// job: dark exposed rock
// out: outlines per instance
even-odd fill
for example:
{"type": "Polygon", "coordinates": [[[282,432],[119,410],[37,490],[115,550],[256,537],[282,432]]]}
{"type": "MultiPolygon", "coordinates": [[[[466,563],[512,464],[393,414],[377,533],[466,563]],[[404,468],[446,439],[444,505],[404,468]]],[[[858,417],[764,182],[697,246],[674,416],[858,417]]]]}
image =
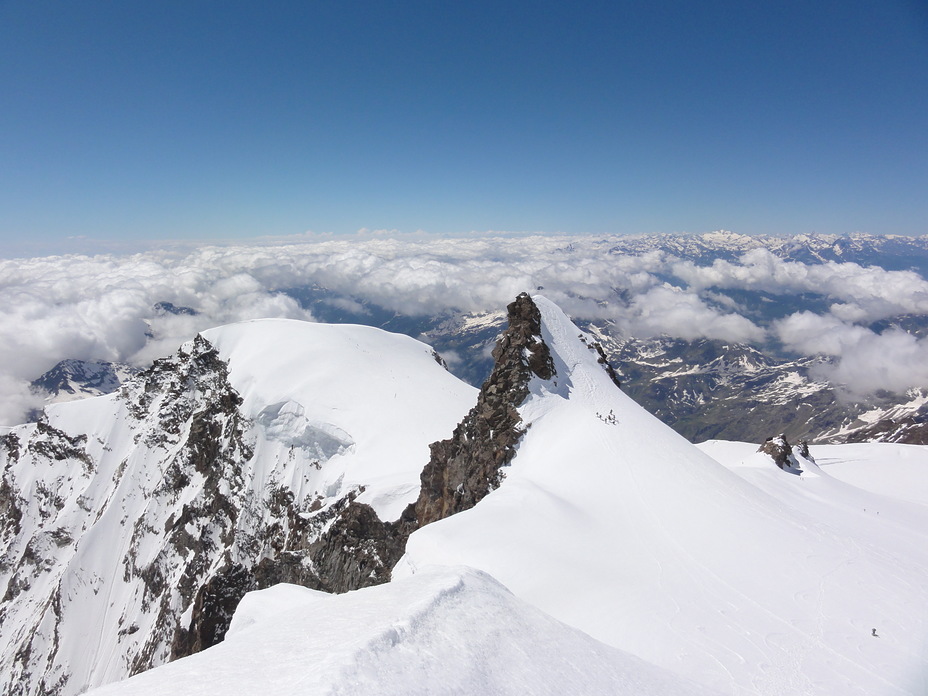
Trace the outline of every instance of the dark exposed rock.
{"type": "Polygon", "coordinates": [[[596,352],[598,356],[597,361],[603,368],[616,386],[621,389],[622,385],[619,375],[609,361],[603,348],[602,344],[597,341],[590,343],[582,333],[577,338],[592,351],[596,352]]]}
{"type": "Polygon", "coordinates": [[[22,503],[18,498],[6,478],[0,478],[0,539],[7,539],[20,533],[20,524],[22,517],[22,511],[20,507],[22,503]]]}
{"type": "Polygon", "coordinates": [[[315,521],[309,522],[293,512],[291,496],[278,496],[273,505],[291,518],[283,525],[277,525],[270,535],[270,542],[276,552],[249,567],[231,563],[199,586],[192,608],[190,627],[176,630],[171,647],[171,660],[208,648],[223,640],[237,605],[247,592],[285,582],[328,592],[341,593],[390,581],[392,568],[404,552],[406,540],[415,527],[411,505],[400,521],[384,523],[370,506],[354,501],[354,494],[345,497],[315,521]],[[332,520],[320,537],[313,537],[310,528],[326,520],[332,520]]]}
{"type": "MultiPolygon", "coordinates": [[[[209,414],[234,414],[241,403],[241,398],[228,382],[228,367],[208,340],[198,334],[191,343],[181,348],[175,355],[157,360],[150,367],[121,389],[120,394],[127,404],[130,413],[138,420],[154,419],[145,444],[166,446],[177,443],[183,426],[191,420],[202,407],[201,401],[207,402],[209,414]],[[191,398],[196,393],[206,398],[191,398]]],[[[196,426],[201,428],[205,425],[200,422],[196,426]]]]}
{"type": "MultiPolygon", "coordinates": [[[[22,507],[24,503],[16,494],[7,477],[8,471],[0,470],[0,542],[4,542],[19,534],[21,530],[20,525],[22,517],[22,507]]],[[[0,437],[0,447],[6,450],[8,459],[12,461],[18,461],[20,454],[20,441],[17,435],[12,432],[0,437]]],[[[0,554],[0,571],[4,564],[10,562],[0,554]]]]}
{"type": "Polygon", "coordinates": [[[15,433],[11,432],[0,437],[0,447],[2,447],[6,450],[10,460],[18,460],[21,446],[19,437],[15,433]]]}
{"type": "Polygon", "coordinates": [[[602,366],[616,386],[621,389],[622,385],[618,373],[610,363],[607,358],[601,344],[596,341],[589,346],[598,353],[598,363],[602,366]]]}
{"type": "Polygon", "coordinates": [[[782,469],[791,467],[793,464],[793,451],[792,447],[786,439],[784,435],[780,434],[779,436],[768,438],[757,450],[766,454],[772,457],[777,466],[782,469]]]}
{"type": "Polygon", "coordinates": [[[446,370],[450,371],[447,363],[445,360],[437,351],[433,350],[432,352],[432,356],[435,361],[446,370]]]}
{"type": "Polygon", "coordinates": [[[280,551],[273,558],[269,557],[264,558],[253,568],[255,589],[263,589],[281,583],[287,583],[299,585],[313,589],[321,589],[321,580],[312,569],[305,552],[280,551]]]}
{"type": "Polygon", "coordinates": [[[370,506],[356,501],[353,492],[316,515],[307,519],[291,510],[286,525],[289,531],[285,535],[282,528],[274,531],[274,536],[281,541],[274,556],[263,558],[254,570],[255,588],[264,588],[280,582],[289,582],[328,592],[340,593],[390,581],[392,568],[405,551],[406,539],[416,527],[412,504],[406,509],[400,519],[394,522],[383,522],[370,506]],[[322,526],[322,533],[314,532],[322,526]]]}
{"type": "Polygon", "coordinates": [[[470,508],[500,484],[503,475],[501,471],[513,458],[516,445],[524,431],[517,409],[529,394],[529,383],[533,376],[547,381],[555,376],[554,363],[548,347],[541,338],[541,317],[538,308],[527,293],[522,293],[507,307],[509,326],[500,337],[493,352],[495,366],[479,393],[477,403],[455,429],[451,438],[430,445],[430,458],[421,475],[422,488],[414,509],[417,524],[421,526],[470,508]]]}
{"type": "Polygon", "coordinates": [[[81,434],[72,437],[51,425],[43,418],[37,422],[35,434],[29,441],[28,447],[29,451],[39,456],[58,461],[73,459],[82,462],[86,469],[92,468],[93,460],[83,447],[87,441],[87,435],[81,434]]]}
{"type": "Polygon", "coordinates": [[[231,622],[235,610],[244,594],[254,588],[254,577],[252,572],[238,564],[231,564],[218,572],[201,585],[193,603],[190,629],[181,629],[176,633],[171,649],[171,660],[195,653],[217,644],[223,640],[231,622]]]}
{"type": "Polygon", "coordinates": [[[321,584],[320,589],[331,592],[344,592],[390,581],[392,568],[404,552],[406,540],[412,530],[408,524],[408,516],[395,523],[384,523],[370,506],[351,501],[327,531],[311,548],[313,566],[321,584]]]}

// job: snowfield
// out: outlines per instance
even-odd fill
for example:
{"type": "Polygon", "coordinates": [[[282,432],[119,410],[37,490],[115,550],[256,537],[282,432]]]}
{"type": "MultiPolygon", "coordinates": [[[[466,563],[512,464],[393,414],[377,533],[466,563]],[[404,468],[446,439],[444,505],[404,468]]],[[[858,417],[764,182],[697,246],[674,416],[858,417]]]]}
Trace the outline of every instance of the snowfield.
{"type": "Polygon", "coordinates": [[[371,505],[383,521],[395,520],[419,494],[419,474],[429,455],[428,443],[445,437],[476,399],[476,390],[455,378],[438,364],[429,347],[409,337],[359,325],[311,324],[297,320],[267,319],[243,322],[207,331],[203,334],[229,363],[229,380],[244,400],[241,411],[259,425],[254,461],[262,463],[263,476],[277,475],[282,464],[294,458],[293,452],[304,455],[303,466],[289,466],[293,490],[302,490],[298,479],[307,472],[306,463],[318,462],[321,479],[312,481],[312,491],[322,490],[330,497],[363,485],[365,489],[356,500],[371,505]]]}

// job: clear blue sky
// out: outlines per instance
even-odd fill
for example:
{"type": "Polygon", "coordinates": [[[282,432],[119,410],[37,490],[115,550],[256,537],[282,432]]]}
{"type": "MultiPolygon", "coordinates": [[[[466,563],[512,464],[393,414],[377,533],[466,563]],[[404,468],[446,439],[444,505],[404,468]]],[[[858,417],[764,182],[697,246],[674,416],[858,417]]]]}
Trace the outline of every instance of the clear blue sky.
{"type": "Polygon", "coordinates": [[[23,240],[53,246],[70,236],[116,239],[228,238],[381,228],[449,234],[489,230],[610,233],[729,230],[747,233],[850,232],[928,234],[928,11],[923,0],[728,2],[318,2],[0,0],[0,240],[10,249],[23,240]]]}

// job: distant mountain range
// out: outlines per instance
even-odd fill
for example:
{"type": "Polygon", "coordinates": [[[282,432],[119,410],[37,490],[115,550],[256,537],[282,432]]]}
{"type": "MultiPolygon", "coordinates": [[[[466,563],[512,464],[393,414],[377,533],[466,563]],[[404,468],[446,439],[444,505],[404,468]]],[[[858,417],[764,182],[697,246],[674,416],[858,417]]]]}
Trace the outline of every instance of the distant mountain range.
{"type": "Polygon", "coordinates": [[[913,270],[924,276],[928,274],[928,235],[916,237],[893,235],[876,235],[860,233],[845,235],[803,234],[786,236],[764,235],[746,235],[725,231],[717,231],[698,235],[636,235],[625,238],[611,247],[612,253],[633,254],[638,255],[652,251],[660,251],[699,263],[710,263],[718,259],[734,260],[744,253],[756,249],[765,248],[781,259],[811,264],[830,262],[848,262],[866,266],[878,266],[887,270],[913,270]]]}

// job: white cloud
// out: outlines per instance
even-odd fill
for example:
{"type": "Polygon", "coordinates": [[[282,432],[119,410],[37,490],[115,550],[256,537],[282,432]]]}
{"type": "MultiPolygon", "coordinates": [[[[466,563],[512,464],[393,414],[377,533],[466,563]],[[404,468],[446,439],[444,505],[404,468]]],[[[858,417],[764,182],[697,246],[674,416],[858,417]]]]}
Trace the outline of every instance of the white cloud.
{"type": "Polygon", "coordinates": [[[626,320],[628,334],[640,336],[667,334],[690,340],[705,337],[737,342],[756,342],[765,339],[765,332],[748,319],[736,314],[722,313],[711,307],[696,295],[665,283],[633,298],[630,306],[631,314],[626,320]]]}
{"type": "MultiPolygon", "coordinates": [[[[616,240],[572,237],[479,236],[457,239],[365,233],[346,238],[320,236],[293,243],[166,249],[128,255],[70,256],[0,261],[0,378],[0,423],[29,401],[24,385],[64,357],[144,362],[168,353],[199,330],[243,319],[271,316],[312,320],[311,315],[279,290],[316,283],[333,291],[331,301],[347,310],[359,310],[358,299],[404,314],[432,314],[454,309],[465,311],[500,310],[520,292],[539,289],[576,319],[612,319],[631,335],[667,334],[690,339],[704,337],[735,341],[763,341],[766,331],[738,313],[738,306],[708,288],[747,288],[777,293],[818,292],[832,297],[831,315],[792,318],[777,325],[777,334],[796,349],[847,357],[844,372],[863,367],[852,358],[879,339],[855,334],[854,323],[906,312],[928,313],[928,284],[916,274],[834,263],[814,265],[783,261],[762,249],[749,252],[736,262],[719,261],[702,267],[655,250],[642,255],[609,253],[616,240]],[[196,315],[157,313],[152,306],[159,301],[195,309],[196,315]],[[803,330],[804,325],[832,327],[810,339],[803,330]],[[679,279],[676,286],[664,282],[670,274],[679,279]]],[[[901,360],[911,359],[903,337],[886,335],[882,342],[901,360]]]]}
{"type": "Polygon", "coordinates": [[[895,328],[879,333],[830,315],[819,315],[809,312],[798,312],[775,323],[773,329],[788,348],[807,354],[823,354],[839,358],[833,362],[819,367],[820,376],[835,384],[840,385],[853,396],[862,396],[882,389],[899,392],[915,387],[925,387],[928,383],[928,339],[917,337],[895,328]]]}
{"type": "Polygon", "coordinates": [[[30,392],[28,383],[11,375],[0,373],[0,417],[0,424],[13,424],[21,422],[23,415],[27,413],[32,409],[42,407],[42,398],[30,392]]]}
{"type": "Polygon", "coordinates": [[[690,261],[682,260],[672,264],[672,273],[696,292],[712,287],[735,289],[758,290],[779,294],[807,292],[825,295],[837,301],[854,305],[858,320],[866,319],[872,321],[906,313],[928,313],[928,281],[912,271],[888,271],[878,267],[864,267],[854,263],[829,262],[820,264],[808,264],[783,260],[764,248],[748,251],[736,262],[718,260],[707,266],[698,266],[690,261]]]}
{"type": "Polygon", "coordinates": [[[141,254],[127,257],[103,256],[94,257],[74,256],[0,262],[0,301],[5,310],[0,316],[0,423],[20,420],[25,410],[34,405],[26,384],[65,357],[142,363],[170,352],[201,329],[238,320],[268,316],[311,318],[293,299],[270,291],[246,273],[191,263],[188,257],[171,258],[160,254],[141,254]],[[162,300],[198,310],[197,316],[157,315],[152,305],[162,300]],[[145,335],[150,331],[156,337],[150,342],[145,335]]]}

